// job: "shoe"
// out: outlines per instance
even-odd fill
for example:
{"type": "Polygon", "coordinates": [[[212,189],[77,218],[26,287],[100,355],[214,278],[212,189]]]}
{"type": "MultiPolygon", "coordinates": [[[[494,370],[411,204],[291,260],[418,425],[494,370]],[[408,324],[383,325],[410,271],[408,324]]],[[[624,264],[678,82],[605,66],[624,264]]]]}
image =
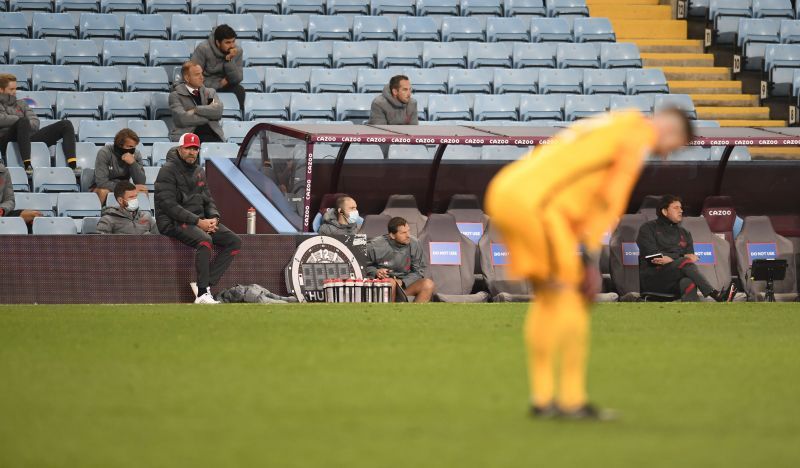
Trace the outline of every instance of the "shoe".
{"type": "Polygon", "coordinates": [[[198,295],[198,287],[196,282],[190,282],[189,285],[194,294],[194,295],[197,299],[198,295]]]}
{"type": "Polygon", "coordinates": [[[559,415],[559,410],[555,404],[552,403],[543,407],[539,407],[532,405],[530,408],[530,415],[537,419],[553,419],[559,415]]]}
{"type": "Polygon", "coordinates": [[[193,302],[196,304],[219,304],[219,301],[216,301],[213,296],[210,292],[207,292],[197,297],[197,299],[193,302]]]}
{"type": "Polygon", "coordinates": [[[736,289],[735,285],[732,281],[728,286],[720,291],[712,290],[711,297],[717,302],[731,302],[736,293],[736,289]]]}
{"type": "Polygon", "coordinates": [[[596,406],[589,404],[585,404],[584,406],[572,411],[565,411],[561,410],[559,413],[559,418],[567,420],[584,420],[607,421],[612,421],[617,419],[618,415],[614,410],[598,408],[596,406]]]}

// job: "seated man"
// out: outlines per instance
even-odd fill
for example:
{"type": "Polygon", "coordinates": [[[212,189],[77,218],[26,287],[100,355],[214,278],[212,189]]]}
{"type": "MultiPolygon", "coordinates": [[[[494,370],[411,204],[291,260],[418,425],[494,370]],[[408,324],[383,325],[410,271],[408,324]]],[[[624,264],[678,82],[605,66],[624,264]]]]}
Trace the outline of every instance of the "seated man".
{"type": "Polygon", "coordinates": [[[206,182],[206,175],[198,160],[200,141],[198,136],[190,133],[180,136],[179,146],[173,148],[167,153],[166,162],[159,172],[155,185],[155,205],[158,229],[162,234],[173,237],[196,250],[195,261],[197,276],[196,284],[191,284],[196,296],[195,304],[218,304],[211,292],[211,286],[216,284],[230,265],[234,256],[238,254],[241,246],[241,238],[219,222],[220,216],[206,182]],[[212,263],[211,257],[213,245],[219,245],[222,249],[212,263]]]}
{"type": "Polygon", "coordinates": [[[91,190],[98,195],[102,204],[105,204],[108,194],[115,191],[115,187],[121,182],[126,182],[132,179],[137,191],[147,193],[149,189],[145,186],[146,178],[142,163],[142,156],[136,148],[140,140],[137,134],[132,129],[124,128],[115,135],[113,144],[104,146],[98,151],[95,164],[95,182],[91,190]]]}
{"type": "Polygon", "coordinates": [[[359,228],[359,221],[360,219],[355,200],[348,196],[342,196],[336,199],[335,208],[328,209],[323,217],[319,230],[319,234],[333,236],[354,236],[357,232],[359,228]]]}
{"type": "Polygon", "coordinates": [[[33,210],[15,210],[15,197],[13,187],[13,183],[8,169],[0,161],[0,217],[4,216],[17,217],[22,217],[26,224],[31,225],[35,217],[42,216],[41,212],[33,210]]]}
{"type": "Polygon", "coordinates": [[[68,120],[61,120],[41,129],[39,119],[25,101],[16,99],[17,81],[13,74],[1,73],[0,78],[0,150],[5,156],[9,142],[16,142],[19,147],[19,151],[26,169],[30,170],[31,150],[31,142],[44,142],[49,146],[53,146],[62,139],[62,148],[68,164],[72,168],[76,168],[76,141],[74,128],[72,122],[68,120]]]}
{"type": "Polygon", "coordinates": [[[367,276],[380,279],[391,278],[393,282],[393,289],[399,287],[407,296],[415,296],[414,302],[421,303],[429,302],[434,292],[435,286],[433,281],[425,277],[425,270],[426,266],[422,248],[418,240],[410,236],[410,229],[406,220],[400,217],[393,217],[388,224],[388,234],[372,239],[369,243],[367,250],[369,264],[366,268],[367,276]]]}
{"type": "Polygon", "coordinates": [[[221,24],[213,30],[207,41],[199,43],[191,57],[191,61],[197,63],[202,67],[205,78],[204,83],[206,87],[214,89],[218,92],[230,92],[236,95],[241,110],[244,110],[245,90],[240,84],[243,78],[243,69],[242,50],[236,46],[236,33],[229,25],[221,24]]]}
{"type": "Polygon", "coordinates": [[[140,210],[138,200],[139,189],[130,182],[126,180],[117,183],[114,189],[114,196],[119,203],[118,207],[107,206],[103,210],[102,215],[97,225],[97,232],[101,234],[158,234],[155,221],[148,210],[140,210]]]}
{"type": "Polygon", "coordinates": [[[640,277],[641,291],[677,295],[684,301],[698,301],[697,288],[706,297],[710,297],[719,302],[730,301],[735,292],[732,284],[723,291],[716,291],[701,274],[696,264],[699,259],[695,254],[692,236],[687,230],[680,226],[683,217],[682,202],[678,196],[666,195],[661,199],[657,212],[657,219],[647,222],[640,228],[637,241],[640,253],[640,277]]]}
{"type": "Polygon", "coordinates": [[[370,117],[368,123],[375,125],[418,125],[418,120],[417,101],[412,97],[411,84],[407,76],[403,75],[397,75],[392,77],[388,85],[384,87],[382,94],[377,96],[373,101],[371,106],[370,117]]]}
{"type": "Polygon", "coordinates": [[[183,83],[176,84],[169,96],[169,105],[172,112],[174,126],[169,137],[176,142],[180,136],[186,133],[192,133],[198,136],[201,141],[212,142],[224,142],[225,139],[220,122],[222,116],[223,106],[214,89],[205,87],[202,67],[193,61],[183,63],[182,70],[183,83]]]}

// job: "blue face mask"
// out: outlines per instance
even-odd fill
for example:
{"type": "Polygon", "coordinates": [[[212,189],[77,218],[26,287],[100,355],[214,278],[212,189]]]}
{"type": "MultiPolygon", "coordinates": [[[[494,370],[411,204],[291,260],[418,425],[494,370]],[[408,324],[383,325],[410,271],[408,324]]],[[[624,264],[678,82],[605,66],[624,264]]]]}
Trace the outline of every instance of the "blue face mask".
{"type": "Polygon", "coordinates": [[[348,222],[352,224],[352,223],[356,223],[359,219],[359,212],[356,210],[352,210],[348,215],[348,222]]]}

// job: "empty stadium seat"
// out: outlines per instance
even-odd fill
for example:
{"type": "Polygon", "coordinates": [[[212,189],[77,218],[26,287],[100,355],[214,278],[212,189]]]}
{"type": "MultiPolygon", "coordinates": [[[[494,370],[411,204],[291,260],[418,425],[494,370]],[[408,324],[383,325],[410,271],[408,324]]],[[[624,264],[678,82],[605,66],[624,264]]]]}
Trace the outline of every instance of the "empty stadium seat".
{"type": "Polygon", "coordinates": [[[572,121],[587,117],[608,111],[609,107],[609,97],[604,95],[567,95],[565,98],[565,117],[567,121],[572,121]]]}
{"type": "Polygon", "coordinates": [[[269,14],[263,16],[262,23],[262,40],[267,41],[281,39],[290,40],[305,41],[306,37],[305,28],[302,21],[298,16],[290,15],[277,15],[269,14]]]}
{"type": "Polygon", "coordinates": [[[315,43],[287,42],[286,59],[286,63],[288,68],[307,67],[315,67],[330,68],[331,62],[332,47],[330,43],[315,43]]]}
{"type": "Polygon", "coordinates": [[[480,239],[479,246],[481,273],[485,276],[492,302],[522,302],[530,300],[531,290],[530,284],[526,281],[512,277],[509,272],[510,258],[504,242],[500,234],[490,222],[484,234],[480,239]]]}
{"type": "Polygon", "coordinates": [[[405,16],[397,18],[397,37],[399,41],[440,41],[440,34],[439,27],[433,19],[429,17],[421,17],[405,16]]]}
{"type": "Polygon", "coordinates": [[[355,91],[356,69],[315,69],[311,71],[310,80],[310,87],[311,93],[323,93],[327,92],[344,93],[351,93],[355,91]]]}
{"type": "Polygon", "coordinates": [[[462,95],[430,95],[428,101],[428,120],[434,121],[447,120],[472,120],[470,105],[466,97],[462,95]]]}
{"type": "Polygon", "coordinates": [[[738,28],[737,39],[737,46],[742,58],[742,69],[749,70],[758,70],[762,69],[766,45],[770,43],[776,44],[780,42],[780,31],[781,23],[777,20],[749,19],[740,19],[738,28]]]}
{"type": "Polygon", "coordinates": [[[388,159],[402,159],[425,160],[430,160],[432,157],[427,148],[423,145],[390,145],[388,153],[388,159]]]}
{"type": "Polygon", "coordinates": [[[281,12],[285,15],[298,13],[323,14],[325,13],[325,6],[324,1],[318,0],[282,0],[281,12]]]}
{"type": "Polygon", "coordinates": [[[32,37],[37,39],[48,37],[58,37],[77,38],[77,28],[72,16],[68,13],[51,13],[35,12],[32,17],[32,37]]]}
{"type": "Polygon", "coordinates": [[[780,23],[779,35],[781,43],[789,44],[796,43],[800,42],[800,20],[781,20],[780,23]]]}
{"type": "Polygon", "coordinates": [[[365,15],[369,14],[369,0],[327,0],[327,15],[350,14],[356,14],[365,15]]]}
{"type": "Polygon", "coordinates": [[[71,70],[65,66],[59,65],[34,65],[32,73],[32,86],[35,91],[54,90],[73,91],[77,91],[77,84],[71,70]]]}
{"type": "Polygon", "coordinates": [[[517,41],[530,42],[530,29],[521,18],[499,18],[491,17],[487,18],[486,29],[487,42],[517,41]]]}
{"type": "Polygon", "coordinates": [[[364,221],[359,229],[359,233],[364,235],[369,239],[370,239],[384,235],[388,233],[388,224],[391,218],[389,215],[378,214],[376,215],[368,215],[364,217],[364,221]]]}
{"type": "Polygon", "coordinates": [[[626,87],[628,94],[633,95],[648,93],[669,93],[669,89],[665,75],[662,69],[652,68],[636,70],[631,69],[627,70],[626,87]]]}
{"type": "Polygon", "coordinates": [[[589,16],[589,11],[585,0],[547,0],[547,13],[549,17],[566,16],[589,16]]]}
{"type": "MultiPolygon", "coordinates": [[[[106,92],[103,96],[103,119],[126,118],[130,118],[147,119],[148,113],[148,107],[147,96],[143,93],[130,93],[106,92]]],[[[85,142],[90,140],[81,140],[85,142]]]]}
{"type": "Polygon", "coordinates": [[[165,122],[161,120],[130,120],[127,126],[139,136],[141,145],[149,145],[158,142],[169,142],[169,130],[165,122]]]}
{"type": "Polygon", "coordinates": [[[336,121],[352,121],[357,124],[361,124],[369,120],[372,101],[374,100],[376,94],[340,94],[337,99],[335,106],[336,110],[336,121]]]}
{"type": "Polygon", "coordinates": [[[581,94],[583,77],[582,73],[576,73],[575,70],[559,69],[542,69],[539,73],[539,92],[542,94],[581,94]]]}
{"type": "Polygon", "coordinates": [[[459,16],[459,4],[458,0],[416,0],[416,11],[418,16],[440,15],[459,16]]]}
{"type": "Polygon", "coordinates": [[[530,21],[530,34],[532,42],[572,42],[573,39],[571,26],[567,20],[563,18],[532,18],[530,21]]]}
{"type": "Polygon", "coordinates": [[[236,13],[257,13],[278,14],[280,11],[280,0],[235,0],[235,9],[236,13]]]}
{"type": "Polygon", "coordinates": [[[54,214],[52,199],[48,193],[23,193],[15,193],[15,208],[18,210],[29,210],[41,212],[43,216],[53,216],[54,214]]]}
{"type": "Polygon", "coordinates": [[[101,217],[84,217],[81,221],[81,231],[80,229],[81,234],[98,234],[97,229],[97,225],[101,217]]]}
{"type": "Polygon", "coordinates": [[[102,103],[101,97],[95,93],[75,92],[59,92],[56,101],[56,118],[63,119],[73,117],[81,117],[95,119],[101,119],[101,114],[100,107],[102,103]]]}
{"type": "Polygon", "coordinates": [[[481,42],[485,40],[484,27],[478,19],[473,17],[460,17],[452,16],[442,18],[441,33],[441,37],[443,42],[462,41],[477,41],[481,42]]]}
{"type": "Polygon", "coordinates": [[[17,90],[28,91],[31,89],[30,78],[30,71],[31,67],[23,65],[0,65],[0,73],[9,73],[15,76],[17,80],[17,90]]]}
{"type": "Polygon", "coordinates": [[[54,118],[54,93],[45,91],[17,91],[17,98],[25,101],[38,117],[51,119],[54,118]]]}
{"type": "Polygon", "coordinates": [[[147,66],[146,51],[142,42],[132,41],[106,40],[103,44],[103,65],[107,66],[112,65],[134,65],[147,66]]]}
{"type": "Polygon", "coordinates": [[[334,107],[337,96],[329,94],[322,94],[321,95],[292,93],[291,97],[290,106],[290,119],[296,121],[309,119],[336,120],[334,107]]]}
{"type": "Polygon", "coordinates": [[[79,35],[81,39],[94,38],[101,38],[122,39],[122,34],[120,20],[117,15],[110,13],[81,13],[79,21],[79,35]]]}
{"type": "Polygon", "coordinates": [[[264,42],[242,41],[243,59],[243,63],[245,67],[268,66],[283,67],[285,64],[286,44],[282,42],[264,42]]]}
{"type": "Polygon", "coordinates": [[[493,120],[507,120],[514,121],[518,120],[518,115],[519,97],[516,95],[477,95],[473,104],[473,111],[474,119],[478,121],[493,120]]]}
{"type": "Polygon", "coordinates": [[[767,75],[771,88],[770,94],[774,95],[788,95],[791,89],[794,68],[800,68],[800,44],[770,44],[766,46],[764,61],[764,71],[767,75]]]}
{"type": "Polygon", "coordinates": [[[20,167],[6,167],[10,177],[14,192],[30,192],[30,187],[27,174],[24,168],[20,167]]]}
{"type": "Polygon", "coordinates": [[[382,92],[383,88],[388,85],[391,78],[396,73],[392,70],[378,69],[359,69],[358,72],[356,82],[356,89],[358,93],[377,93],[382,92]]]}
{"type": "Polygon", "coordinates": [[[79,141],[103,144],[112,142],[116,134],[126,126],[123,122],[114,120],[96,121],[83,120],[80,123],[78,131],[79,141]]]}
{"type": "Polygon", "coordinates": [[[645,113],[651,113],[653,110],[653,95],[646,95],[626,96],[620,96],[612,95],[610,98],[610,110],[616,110],[620,109],[633,108],[645,113]]]}
{"type": "Polygon", "coordinates": [[[82,40],[78,39],[59,39],[56,44],[55,55],[57,65],[100,65],[100,60],[98,47],[94,41],[87,39],[82,40]]]}
{"type": "Polygon", "coordinates": [[[520,120],[525,121],[540,120],[551,120],[564,121],[564,105],[565,99],[563,95],[522,95],[520,99],[520,120]]]}
{"type": "Polygon", "coordinates": [[[239,84],[248,92],[263,92],[263,80],[259,77],[258,70],[254,68],[243,68],[243,76],[242,80],[239,84]]]}
{"type": "Polygon", "coordinates": [[[377,43],[373,42],[365,43],[341,42],[335,42],[332,47],[332,65],[334,68],[353,67],[364,67],[373,68],[375,67],[377,51],[377,43]]]}
{"type": "Polygon", "coordinates": [[[45,39],[21,39],[15,38],[10,40],[9,45],[9,63],[14,64],[54,64],[53,55],[50,47],[45,39]]]}
{"type": "Polygon", "coordinates": [[[163,92],[151,92],[150,94],[149,112],[150,118],[158,120],[167,117],[171,117],[172,113],[169,107],[168,100],[169,93],[163,92]]]}
{"type": "Polygon", "coordinates": [[[259,118],[269,118],[285,120],[288,118],[288,113],[282,97],[276,93],[269,93],[265,94],[257,93],[248,93],[245,98],[245,102],[244,115],[246,120],[253,120],[259,118]]]}
{"type": "Polygon", "coordinates": [[[386,14],[408,15],[411,16],[415,15],[415,9],[414,0],[371,0],[371,5],[370,14],[373,16],[378,16],[386,14]]]}
{"type": "Polygon", "coordinates": [[[33,235],[74,235],[78,234],[76,225],[72,218],[68,217],[38,217],[33,220],[32,229],[33,235]]]}
{"type": "Polygon", "coordinates": [[[5,217],[0,217],[0,235],[28,235],[27,223],[20,217],[3,216],[5,217]]]}
{"type": "Polygon", "coordinates": [[[343,16],[310,15],[308,21],[308,41],[333,40],[349,41],[351,38],[350,28],[347,19],[343,16]]]}
{"type": "Polygon", "coordinates": [[[689,117],[693,119],[697,119],[697,113],[693,101],[689,95],[681,94],[665,94],[655,96],[654,101],[654,111],[656,112],[663,108],[672,107],[676,107],[686,112],[689,117]]]}
{"type": "Polygon", "coordinates": [[[34,168],[32,179],[34,192],[79,192],[80,188],[76,180],[75,175],[71,169],[67,167],[42,167],[38,168],[34,168]]]}
{"type": "Polygon", "coordinates": [[[100,216],[101,212],[101,206],[100,201],[97,195],[93,193],[59,193],[57,199],[57,215],[64,217],[75,217],[100,216]]]}
{"type": "Polygon", "coordinates": [[[248,14],[240,14],[222,13],[217,16],[216,25],[226,24],[232,28],[237,34],[237,40],[253,40],[257,41],[261,39],[262,35],[257,22],[255,16],[248,14]]]}
{"type": "Polygon", "coordinates": [[[537,44],[518,43],[514,43],[512,53],[513,66],[517,69],[534,67],[537,68],[556,68],[556,58],[557,44],[545,44],[541,43],[537,44]]]}
{"type": "Polygon", "coordinates": [[[467,59],[468,67],[472,69],[485,67],[500,68],[513,68],[512,55],[512,45],[505,43],[483,43],[471,42],[468,47],[467,54],[467,59]]]}
{"type": "Polygon", "coordinates": [[[150,14],[157,13],[189,13],[190,6],[190,2],[179,0],[145,0],[145,11],[150,14]]]}
{"type": "Polygon", "coordinates": [[[378,45],[377,58],[377,64],[378,68],[398,67],[411,67],[418,68],[422,66],[422,59],[421,48],[415,43],[391,42],[380,42],[378,45]]]}
{"type": "Polygon", "coordinates": [[[191,0],[191,13],[195,15],[210,13],[234,13],[234,4],[229,0],[191,0]]]}
{"type": "Polygon", "coordinates": [[[779,18],[794,19],[795,15],[793,9],[791,0],[752,0],[752,13],[754,18],[779,18]]]}
{"type": "Polygon", "coordinates": [[[460,45],[453,43],[446,43],[427,42],[423,43],[422,58],[424,68],[446,67],[453,68],[467,68],[466,63],[466,58],[460,45]]]}
{"type": "Polygon", "coordinates": [[[460,161],[479,160],[481,157],[481,149],[479,146],[465,145],[448,145],[445,150],[442,157],[443,160],[462,160],[460,161]]]}
{"type": "Polygon", "coordinates": [[[558,68],[600,68],[600,64],[598,47],[594,44],[570,44],[562,43],[557,46],[556,61],[558,68]]]}
{"type": "Polygon", "coordinates": [[[24,14],[21,12],[2,12],[0,15],[0,35],[12,37],[27,38],[29,37],[28,24],[24,14]]]}
{"type": "Polygon", "coordinates": [[[125,16],[124,27],[124,38],[127,40],[133,40],[142,38],[159,39],[165,40],[169,39],[169,35],[166,22],[163,16],[156,14],[129,14],[125,16]]]}
{"type": "Polygon", "coordinates": [[[173,14],[171,22],[171,40],[194,39],[206,39],[214,28],[210,18],[206,15],[173,14]]]}
{"type": "MultiPolygon", "coordinates": [[[[30,163],[32,167],[49,167],[51,166],[49,150],[45,143],[39,142],[31,142],[31,159],[30,163]]],[[[5,160],[5,165],[10,168],[13,167],[23,167],[24,163],[17,142],[9,142],[6,149],[5,160]]]]}
{"type": "Polygon", "coordinates": [[[792,241],[776,233],[769,218],[765,216],[751,216],[745,218],[743,228],[735,240],[739,277],[744,286],[744,291],[750,300],[764,300],[765,282],[751,280],[750,268],[754,259],[778,259],[787,260],[788,266],[784,280],[774,282],[776,301],[792,301],[797,297],[796,266],[795,254],[792,241]]]}
{"type": "Polygon", "coordinates": [[[503,16],[503,8],[501,0],[460,0],[460,11],[463,16],[484,15],[503,16]]]}
{"type": "Polygon", "coordinates": [[[634,44],[630,43],[604,43],[600,45],[600,60],[602,68],[642,68],[642,61],[638,47],[634,44]]]}
{"type": "MultiPolygon", "coordinates": [[[[171,142],[157,142],[152,145],[151,160],[151,166],[162,166],[166,161],[166,156],[169,151],[172,147],[176,146],[176,144],[171,142]]],[[[224,129],[225,121],[223,121],[223,133],[228,137],[228,132],[224,129]]]]}
{"type": "Polygon", "coordinates": [[[494,91],[496,94],[517,93],[524,93],[537,94],[539,70],[530,68],[529,69],[517,69],[509,70],[497,69],[494,71],[493,82],[494,91]]]}
{"type": "MultiPolygon", "coordinates": [[[[53,4],[52,0],[8,0],[8,6],[10,11],[29,11],[40,10],[49,12],[52,11],[53,4]]],[[[2,5],[5,6],[5,1],[2,5]]]]}
{"type": "Polygon", "coordinates": [[[604,69],[602,70],[585,70],[584,75],[583,86],[585,94],[602,94],[606,93],[613,94],[626,94],[625,84],[627,75],[625,70],[617,69],[604,69]]]}
{"type": "Polygon", "coordinates": [[[183,41],[152,40],[150,43],[149,62],[150,66],[182,65],[186,61],[188,61],[193,51],[190,45],[183,41]]]}
{"type": "Polygon", "coordinates": [[[491,94],[492,90],[493,70],[484,69],[472,70],[450,69],[448,76],[448,89],[451,94],[472,93],[491,94]]]}
{"type": "Polygon", "coordinates": [[[547,13],[544,0],[504,0],[504,12],[506,17],[513,17],[525,15],[526,16],[540,16],[542,17],[547,16],[547,13]]]}
{"type": "Polygon", "coordinates": [[[200,150],[200,155],[203,159],[224,158],[237,158],[239,150],[239,145],[232,143],[202,143],[200,150]]]}
{"type": "Polygon", "coordinates": [[[394,27],[391,20],[386,17],[356,16],[353,20],[353,41],[375,41],[379,40],[394,41],[396,37],[394,27]]]}
{"type": "Polygon", "coordinates": [[[640,227],[648,220],[644,214],[627,214],[622,216],[619,223],[613,232],[609,243],[610,265],[610,275],[616,291],[621,297],[631,293],[639,294],[640,290],[639,279],[639,250],[636,241],[640,227]]]}
{"type": "Polygon", "coordinates": [[[575,18],[573,25],[573,33],[575,42],[616,42],[616,37],[612,25],[608,18],[575,18]]]}
{"type": "Polygon", "coordinates": [[[296,92],[307,93],[310,89],[310,77],[311,69],[281,69],[267,68],[265,75],[265,91],[269,93],[282,92],[296,92]]]}
{"type": "Polygon", "coordinates": [[[407,220],[410,230],[412,236],[418,237],[424,226],[428,218],[420,212],[414,195],[395,194],[390,196],[387,201],[385,208],[380,214],[392,217],[401,217],[407,220]]]}
{"type": "Polygon", "coordinates": [[[170,88],[169,79],[164,68],[158,66],[150,67],[131,66],[127,68],[126,85],[127,91],[131,92],[136,91],[158,91],[169,92],[170,88]]]}
{"type": "Polygon", "coordinates": [[[222,117],[224,119],[229,119],[242,120],[242,112],[237,98],[235,94],[226,92],[221,92],[216,94],[223,106],[222,117]]]}
{"type": "Polygon", "coordinates": [[[722,44],[732,44],[738,28],[738,22],[739,18],[749,18],[752,16],[751,11],[751,0],[709,0],[708,20],[713,24],[714,38],[715,42],[722,44]]]}

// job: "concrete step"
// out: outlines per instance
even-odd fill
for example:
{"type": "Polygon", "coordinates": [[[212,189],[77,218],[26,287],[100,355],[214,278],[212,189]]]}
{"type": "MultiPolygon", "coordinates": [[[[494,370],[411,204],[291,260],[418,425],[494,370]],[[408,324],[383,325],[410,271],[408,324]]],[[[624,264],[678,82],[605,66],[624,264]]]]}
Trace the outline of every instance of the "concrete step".
{"type": "Polygon", "coordinates": [[[717,120],[721,127],[786,127],[786,121],[778,120],[717,120]]]}
{"type": "Polygon", "coordinates": [[[695,103],[698,119],[707,120],[769,120],[771,110],[767,107],[714,107],[698,106],[695,103]]]}
{"type": "Polygon", "coordinates": [[[746,94],[690,94],[695,106],[702,106],[711,107],[715,106],[746,107],[751,107],[758,106],[758,96],[746,94]]]}
{"type": "Polygon", "coordinates": [[[627,4],[623,5],[611,4],[590,4],[589,7],[591,17],[606,17],[612,19],[630,19],[653,20],[667,20],[672,19],[672,10],[670,6],[666,5],[639,5],[627,4]]]}
{"type": "Polygon", "coordinates": [[[741,94],[742,90],[742,83],[739,81],[727,80],[713,81],[691,80],[669,80],[670,92],[676,94],[741,94]]]}
{"type": "Polygon", "coordinates": [[[586,0],[587,5],[591,6],[596,5],[617,5],[621,6],[634,5],[658,5],[660,0],[586,0]]]}
{"type": "Polygon", "coordinates": [[[730,68],[724,67],[680,67],[662,66],[661,68],[668,80],[694,80],[707,81],[716,80],[725,81],[731,78],[730,68]]]}
{"type": "Polygon", "coordinates": [[[627,41],[636,43],[639,48],[641,53],[703,53],[703,46],[701,40],[687,39],[630,39],[627,41]]]}
{"type": "Polygon", "coordinates": [[[618,40],[643,39],[687,39],[687,22],[684,20],[648,20],[626,19],[612,19],[611,21],[618,40]]]}
{"type": "Polygon", "coordinates": [[[714,67],[714,58],[713,54],[690,53],[654,53],[648,52],[641,54],[645,66],[654,67],[663,67],[667,66],[678,67],[714,67]]]}
{"type": "Polygon", "coordinates": [[[800,160],[800,148],[794,147],[750,147],[749,150],[752,158],[762,160],[800,160]]]}

